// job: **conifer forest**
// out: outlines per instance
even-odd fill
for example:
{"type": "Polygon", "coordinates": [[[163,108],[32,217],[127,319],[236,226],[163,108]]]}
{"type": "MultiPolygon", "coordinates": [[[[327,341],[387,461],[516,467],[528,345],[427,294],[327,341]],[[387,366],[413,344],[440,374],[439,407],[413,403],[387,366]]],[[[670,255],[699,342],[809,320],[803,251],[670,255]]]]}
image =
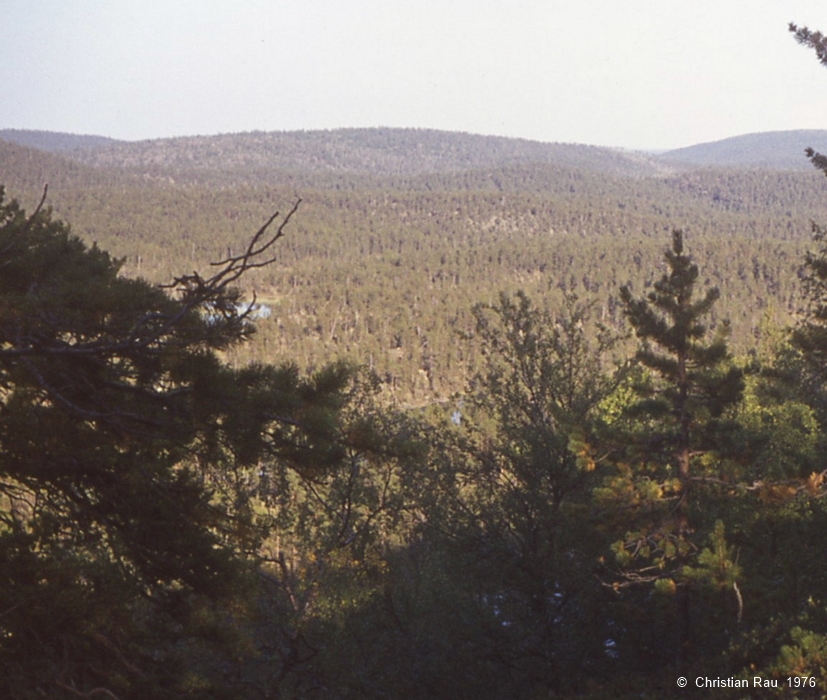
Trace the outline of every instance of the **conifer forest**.
{"type": "MultiPolygon", "coordinates": [[[[660,154],[423,130],[352,129],[175,138],[135,142],[34,131],[0,132],[0,699],[213,700],[809,698],[827,698],[827,155],[827,131],[764,134],[660,154]]],[[[790,29],[826,63],[827,39],[805,28],[790,29]]]]}

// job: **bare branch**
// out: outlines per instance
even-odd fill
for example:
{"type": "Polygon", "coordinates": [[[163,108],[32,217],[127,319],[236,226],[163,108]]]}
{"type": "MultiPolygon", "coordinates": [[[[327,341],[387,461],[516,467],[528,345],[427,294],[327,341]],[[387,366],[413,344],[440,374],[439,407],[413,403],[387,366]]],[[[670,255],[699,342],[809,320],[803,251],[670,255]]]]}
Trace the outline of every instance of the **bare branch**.
{"type": "Polygon", "coordinates": [[[28,218],[21,231],[21,233],[27,232],[36,218],[40,212],[46,200],[48,191],[48,184],[45,184],[42,196],[35,210],[28,218]]]}
{"type": "Polygon", "coordinates": [[[56,685],[66,690],[71,692],[78,697],[90,699],[97,696],[105,696],[114,700],[120,700],[120,698],[108,689],[100,687],[99,688],[95,688],[87,692],[82,692],[76,689],[71,686],[59,681],[56,681],[56,685]]]}
{"type": "Polygon", "coordinates": [[[279,215],[279,211],[273,214],[253,236],[244,253],[210,264],[222,268],[206,280],[198,272],[178,278],[161,287],[174,289],[185,294],[185,303],[194,306],[216,298],[230,285],[251,269],[264,267],[274,262],[276,258],[260,259],[262,255],[284,236],[286,226],[296,212],[302,200],[298,198],[291,210],[287,213],[274,233],[262,244],[262,238],[279,215]]]}
{"type": "MultiPolygon", "coordinates": [[[[163,341],[169,343],[165,336],[170,335],[187,314],[201,306],[212,305],[215,311],[226,319],[242,325],[252,314],[256,296],[245,310],[241,311],[224,295],[228,287],[249,270],[264,267],[275,261],[276,257],[260,258],[285,234],[286,226],[296,212],[302,200],[298,199],[274,232],[268,239],[261,241],[280,213],[274,213],[253,236],[244,253],[210,264],[222,268],[206,279],[197,272],[176,278],[170,283],[159,286],[164,289],[171,289],[182,294],[181,305],[173,314],[155,311],[144,314],[135,323],[129,335],[116,341],[97,339],[87,342],[70,343],[65,341],[50,345],[36,344],[32,342],[17,342],[0,349],[0,357],[17,357],[50,355],[69,356],[94,355],[99,356],[114,355],[129,351],[144,350],[163,341]]],[[[31,225],[46,200],[47,185],[36,211],[27,219],[27,226],[31,225]]]]}

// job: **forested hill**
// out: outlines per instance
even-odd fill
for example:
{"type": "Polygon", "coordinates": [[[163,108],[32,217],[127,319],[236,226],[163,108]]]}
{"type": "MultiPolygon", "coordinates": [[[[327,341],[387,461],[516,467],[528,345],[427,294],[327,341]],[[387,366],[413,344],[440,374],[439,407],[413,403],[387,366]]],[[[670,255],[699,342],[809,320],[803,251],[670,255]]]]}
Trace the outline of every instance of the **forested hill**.
{"type": "Polygon", "coordinates": [[[806,169],[811,167],[805,155],[805,148],[812,148],[819,152],[827,152],[827,130],[795,130],[760,133],[743,135],[713,142],[698,144],[662,153],[660,157],[662,161],[698,166],[791,169],[806,169]]]}
{"type": "Polygon", "coordinates": [[[655,154],[577,144],[547,143],[520,139],[421,129],[372,128],[281,132],[260,132],[169,138],[130,142],[96,136],[13,129],[0,130],[0,140],[51,152],[62,152],[91,165],[154,169],[264,175],[282,172],[324,174],[340,173],[404,176],[498,168],[527,163],[562,166],[623,175],[655,175],[698,166],[709,167],[764,168],[801,170],[810,167],[802,152],[808,147],[827,152],[827,130],[792,130],[743,135],[655,154]]]}
{"type": "MultiPolygon", "coordinates": [[[[435,131],[372,129],[322,132],[260,133],[113,143],[38,136],[39,149],[0,139],[0,185],[31,210],[49,182],[49,204],[82,238],[124,258],[123,273],[160,282],[236,253],[274,210],[288,210],[299,197],[303,202],[277,250],[278,263],[248,278],[248,289],[274,310],[239,360],[284,357],[308,368],[338,357],[373,366],[404,401],[422,402],[460,390],[477,357],[473,344],[458,341],[456,330],[471,330],[471,306],[521,288],[554,309],[568,293],[594,300],[604,322],[621,325],[618,289],[629,281],[639,290],[649,283],[673,228],[685,229],[687,244],[703,269],[704,283],[721,288],[720,318],[731,318],[736,350],[753,348],[767,319],[786,324],[801,305],[799,269],[810,241],[812,221],[827,222],[827,179],[810,167],[798,148],[789,158],[803,160],[805,169],[692,166],[664,157],[579,145],[551,144],[435,131]]],[[[3,132],[19,143],[27,132],[3,132]]]]}
{"type": "Polygon", "coordinates": [[[143,169],[160,167],[168,170],[233,173],[237,176],[253,174],[259,177],[280,172],[326,174],[339,173],[402,176],[463,171],[531,163],[560,165],[628,175],[650,175],[660,171],[660,166],[648,155],[583,145],[533,142],[526,140],[428,130],[379,128],[375,129],[344,129],[328,131],[266,132],[172,138],[129,143],[121,142],[102,147],[87,148],[73,153],[75,157],[95,166],[114,165],[143,169]]]}
{"type": "Polygon", "coordinates": [[[91,135],[83,135],[37,130],[0,129],[0,140],[51,152],[74,151],[85,148],[98,148],[115,144],[119,142],[107,137],[91,135]]]}
{"type": "MultiPolygon", "coordinates": [[[[58,191],[83,187],[111,186],[115,181],[127,186],[136,182],[136,178],[119,168],[102,168],[89,165],[71,157],[67,148],[46,149],[23,145],[17,141],[26,141],[26,138],[4,140],[1,134],[9,132],[0,132],[0,185],[20,191],[41,190],[45,184],[58,191]]],[[[59,139],[48,142],[58,143],[59,139]]],[[[29,132],[16,132],[23,135],[29,132]]]]}
{"type": "Polygon", "coordinates": [[[719,146],[709,146],[702,166],[621,151],[422,131],[352,130],[111,143],[55,134],[0,146],[0,403],[0,700],[94,698],[204,700],[429,698],[619,700],[827,697],[827,561],[823,551],[827,526],[827,247],[813,240],[813,221],[827,225],[827,178],[815,168],[709,166],[719,146]]]}

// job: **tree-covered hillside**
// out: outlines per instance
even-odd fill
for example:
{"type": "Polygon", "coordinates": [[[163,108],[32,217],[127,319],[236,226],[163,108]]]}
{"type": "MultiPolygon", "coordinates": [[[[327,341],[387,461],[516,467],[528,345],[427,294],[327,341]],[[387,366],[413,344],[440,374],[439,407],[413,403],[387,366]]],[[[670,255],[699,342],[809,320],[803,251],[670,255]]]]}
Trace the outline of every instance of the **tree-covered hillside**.
{"type": "Polygon", "coordinates": [[[807,147],[820,151],[827,151],[827,130],[794,130],[742,135],[714,142],[698,144],[661,153],[660,158],[665,161],[697,166],[718,167],[722,166],[751,168],[804,169],[808,166],[807,161],[801,157],[807,147]]]}
{"type": "MultiPolygon", "coordinates": [[[[0,139],[0,174],[10,186],[15,186],[24,191],[31,189],[42,189],[47,183],[56,189],[86,187],[100,187],[112,182],[112,177],[106,170],[86,165],[61,153],[54,153],[0,139]]],[[[118,172],[115,178],[125,182],[129,178],[118,172]]]]}
{"type": "Polygon", "coordinates": [[[333,172],[364,173],[384,176],[444,172],[456,172],[521,163],[548,163],[627,174],[650,174],[659,170],[655,160],[645,155],[604,148],[572,144],[551,144],[518,139],[418,129],[341,129],[328,131],[288,132],[256,132],[210,136],[183,137],[136,142],[116,142],[106,147],[96,146],[73,152],[73,156],[93,165],[115,165],[145,169],[155,167],[185,171],[221,171],[243,176],[244,172],[263,173],[290,172],[324,174],[333,172]]]}
{"type": "MultiPolygon", "coordinates": [[[[281,249],[298,261],[292,234],[301,205],[267,216],[252,234],[235,240],[216,265],[182,269],[165,289],[121,273],[121,263],[97,246],[86,246],[39,201],[28,213],[0,195],[0,696],[14,700],[93,698],[164,700],[539,698],[648,700],[673,696],[689,680],[692,697],[823,698],[827,642],[823,532],[827,520],[825,318],[827,251],[822,228],[795,287],[807,308],[794,330],[767,327],[757,352],[735,352],[722,311],[738,286],[758,291],[773,240],[741,236],[697,241],[679,230],[649,236],[561,236],[541,257],[558,272],[532,296],[462,283],[473,255],[492,254],[478,267],[480,276],[518,262],[521,251],[496,243],[471,246],[432,273],[409,276],[397,250],[351,255],[343,299],[318,296],[326,256],[302,254],[317,266],[315,279],[279,262],[281,249]],[[370,349],[383,323],[393,335],[398,378],[385,381],[368,367],[320,361],[316,371],[303,371],[303,334],[331,355],[357,312],[378,329],[355,347],[370,349]],[[313,303],[339,305],[332,328],[320,327],[307,309],[274,336],[241,297],[253,273],[278,277],[277,289],[307,286],[313,303]],[[480,287],[492,295],[449,321],[460,358],[431,342],[429,299],[480,287]],[[413,345],[432,400],[438,378],[465,373],[454,401],[404,408],[386,401],[381,388],[417,395],[404,372],[413,345]],[[643,283],[612,285],[630,270],[606,277],[624,248],[635,250],[628,263],[643,283]],[[279,360],[241,363],[231,349],[257,334],[259,354],[279,360]],[[593,301],[569,293],[585,269],[593,301]],[[609,322],[615,313],[635,336],[624,339],[609,322]],[[736,271],[747,243],[757,267],[736,271]],[[697,263],[696,249],[717,264],[715,273],[697,263]],[[640,252],[649,241],[659,250],[651,260],[640,252]],[[415,302],[397,317],[396,298],[415,302]]],[[[287,301],[272,300],[275,315],[284,316],[287,301]]],[[[160,207],[163,189],[145,189],[160,207]]]]}
{"type": "Polygon", "coordinates": [[[710,281],[721,287],[722,305],[715,313],[732,318],[734,346],[744,350],[756,345],[762,325],[786,322],[801,304],[797,273],[813,219],[827,218],[824,180],[812,171],[704,168],[663,171],[651,157],[601,149],[412,130],[350,130],[285,134],[249,134],[119,144],[56,154],[0,142],[0,173],[11,194],[35,203],[47,181],[54,213],[71,220],[76,233],[124,258],[123,272],[164,283],[182,268],[202,266],[237,252],[241,242],[273,212],[302,200],[293,228],[277,252],[278,264],[250,276],[251,289],[272,312],[260,324],[257,340],[240,351],[239,362],[288,354],[308,368],[337,357],[363,362],[377,370],[398,399],[419,403],[455,392],[480,359],[473,343],[456,334],[472,330],[471,305],[496,299],[500,291],[522,289],[555,309],[567,293],[595,300],[604,322],[621,324],[617,290],[627,281],[643,290],[659,257],[663,235],[675,227],[684,228],[710,281]]]}
{"type": "Polygon", "coordinates": [[[16,129],[0,129],[0,140],[51,152],[72,151],[84,148],[92,148],[115,145],[117,141],[108,137],[88,135],[70,134],[58,132],[16,129]]]}
{"type": "MultiPolygon", "coordinates": [[[[675,159],[601,149],[425,131],[382,129],[202,137],[122,144],[62,134],[11,132],[0,138],[0,697],[15,700],[106,698],[110,700],[489,700],[822,699],[827,697],[827,234],[827,156],[813,133],[758,135],[690,149],[675,159]],[[788,168],[779,152],[806,135],[810,169],[788,168]]],[[[789,30],[827,66],[827,35],[791,24],[789,30]]]]}

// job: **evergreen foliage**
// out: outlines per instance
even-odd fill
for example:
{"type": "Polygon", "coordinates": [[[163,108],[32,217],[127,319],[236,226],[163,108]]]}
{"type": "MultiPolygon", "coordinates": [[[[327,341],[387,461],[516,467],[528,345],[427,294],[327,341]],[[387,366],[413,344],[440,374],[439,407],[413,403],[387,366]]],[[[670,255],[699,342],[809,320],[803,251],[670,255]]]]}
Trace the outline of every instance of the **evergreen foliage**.
{"type": "MultiPolygon", "coordinates": [[[[636,351],[598,320],[607,316],[606,306],[562,291],[540,308],[525,291],[469,306],[460,338],[467,388],[450,401],[402,411],[388,400],[386,376],[339,361],[305,374],[296,364],[226,363],[254,330],[251,308],[235,285],[250,274],[267,272],[293,213],[269,219],[252,239],[221,257],[209,276],[181,274],[165,289],[122,275],[121,264],[95,246],[88,248],[42,206],[27,216],[14,200],[0,209],[0,686],[4,697],[228,698],[635,697],[670,696],[677,674],[784,680],[787,675],[819,673],[827,625],[821,534],[825,523],[823,379],[805,367],[819,367],[821,287],[817,253],[809,257],[811,311],[789,341],[781,331],[749,358],[732,359],[717,307],[723,300],[674,231],[663,272],[638,298],[627,285],[617,292],[615,314],[627,319],[640,344],[636,351]]],[[[429,347],[430,326],[398,331],[397,351],[419,342],[425,382],[445,359],[429,347]]],[[[660,266],[641,255],[641,276],[660,266]]]]}
{"type": "MultiPolygon", "coordinates": [[[[29,197],[54,174],[56,210],[73,215],[85,240],[100,240],[124,259],[87,245],[40,203],[33,215],[0,197],[0,696],[12,698],[434,698],[671,698],[677,676],[745,679],[750,691],[713,690],[722,697],[821,697],[825,694],[827,470],[827,250],[823,228],[814,226],[816,250],[804,256],[807,220],[827,213],[819,174],[769,170],[671,169],[649,156],[413,131],[368,130],[299,135],[245,135],[124,145],[48,138],[60,157],[0,142],[3,175],[29,197]],[[304,190],[301,218],[269,216],[272,197],[292,198],[296,187],[304,190]],[[693,255],[687,254],[678,225],[691,225],[693,255]],[[179,274],[214,260],[209,274],[179,274]],[[671,245],[661,257],[662,234],[672,229],[671,245]],[[795,328],[782,326],[805,303],[795,328]],[[805,679],[791,692],[787,677],[805,679]]],[[[822,54],[823,36],[792,26],[798,40],[822,54]]],[[[827,173],[823,156],[809,152],[813,166],[827,173]]]]}
{"type": "Polygon", "coordinates": [[[288,355],[302,370],[319,368],[333,358],[368,365],[384,379],[386,393],[405,403],[420,405],[462,390],[469,375],[482,365],[475,345],[456,342],[454,329],[473,330],[472,306],[495,301],[502,290],[521,289],[561,311],[566,293],[597,301],[601,321],[617,327],[624,322],[617,289],[628,280],[640,285],[659,259],[662,235],[678,225],[692,231],[694,256],[722,297],[713,314],[725,313],[732,321],[732,348],[739,353],[752,347],[768,312],[783,325],[802,304],[797,274],[811,219],[825,214],[824,181],[816,173],[785,170],[657,167],[650,156],[574,146],[569,147],[441,133],[358,130],[352,133],[254,134],[128,144],[49,153],[0,142],[0,170],[12,193],[35,201],[47,181],[56,213],[72,221],[75,233],[123,258],[123,273],[162,283],[180,272],[238,252],[249,231],[269,215],[269,201],[303,197],[302,215],[276,251],[279,264],[249,273],[246,285],[271,310],[252,343],[235,348],[229,361],[242,364],[288,355]]]}
{"type": "Polygon", "coordinates": [[[429,476],[422,544],[443,555],[438,559],[457,619],[455,624],[472,678],[485,679],[488,697],[525,697],[572,693],[583,688],[589,673],[606,672],[605,638],[611,632],[596,620],[602,597],[597,561],[605,542],[590,517],[590,492],[596,482],[595,466],[582,454],[600,403],[613,390],[620,378],[613,373],[611,352],[618,340],[603,328],[593,339],[591,307],[570,296],[559,315],[537,308],[522,291],[511,297],[503,294],[496,304],[475,306],[475,333],[483,351],[484,366],[474,377],[452,427],[438,428],[429,476]]]}
{"type": "Polygon", "coordinates": [[[725,419],[727,410],[739,402],[743,389],[742,371],[731,364],[726,342],[726,323],[709,343],[705,321],[719,297],[718,289],[708,289],[699,299],[695,291],[700,269],[684,251],[683,234],[677,230],[672,233],[672,247],[665,252],[667,270],[644,298],[636,299],[627,285],[620,292],[626,315],[641,345],[635,356],[645,371],[635,389],[637,397],[624,411],[632,431],[622,436],[623,445],[616,449],[617,472],[598,493],[605,502],[623,506],[633,526],[613,548],[625,575],[616,586],[654,582],[658,590],[675,593],[677,633],[675,666],[685,672],[690,650],[690,587],[706,571],[724,586],[736,586],[737,567],[729,563],[722,522],[716,523],[710,534],[698,493],[708,479],[721,484],[720,456],[714,454],[726,441],[720,433],[733,430],[725,419]],[[700,538],[711,537],[713,549],[703,550],[700,538]]]}
{"type": "Polygon", "coordinates": [[[822,65],[827,65],[827,38],[819,31],[813,31],[806,27],[801,27],[791,22],[788,27],[790,32],[792,32],[797,42],[812,49],[816,54],[819,61],[822,65]]]}
{"type": "Polygon", "coordinates": [[[220,496],[215,470],[231,454],[234,470],[254,463],[264,451],[300,468],[322,470],[335,459],[333,425],[346,378],[340,373],[305,383],[292,368],[230,370],[215,354],[248,337],[251,329],[232,283],[260,261],[288,219],[269,240],[264,226],[243,255],[223,262],[211,278],[190,274],[175,281],[172,293],[119,275],[120,263],[96,247],[88,248],[42,206],[28,217],[15,201],[0,202],[0,561],[0,694],[9,698],[93,696],[157,698],[211,694],[221,687],[210,666],[230,661],[243,650],[244,640],[234,629],[252,602],[250,555],[256,552],[260,535],[250,508],[220,496]]]}

